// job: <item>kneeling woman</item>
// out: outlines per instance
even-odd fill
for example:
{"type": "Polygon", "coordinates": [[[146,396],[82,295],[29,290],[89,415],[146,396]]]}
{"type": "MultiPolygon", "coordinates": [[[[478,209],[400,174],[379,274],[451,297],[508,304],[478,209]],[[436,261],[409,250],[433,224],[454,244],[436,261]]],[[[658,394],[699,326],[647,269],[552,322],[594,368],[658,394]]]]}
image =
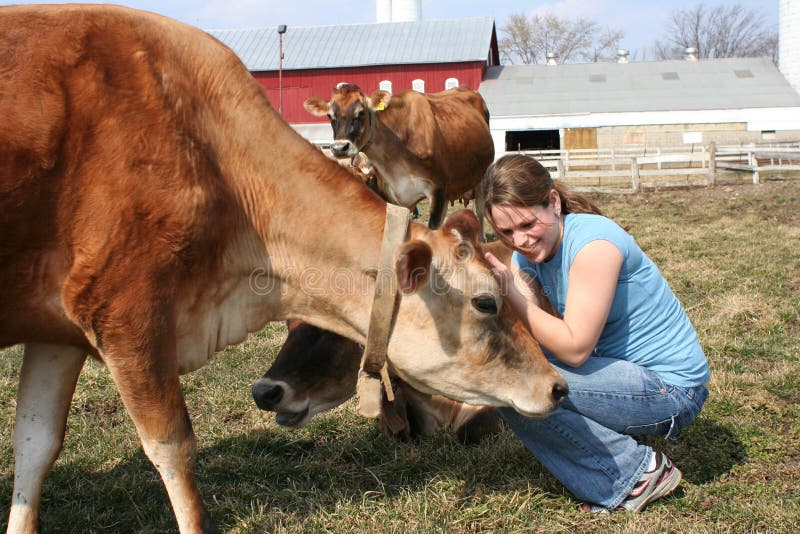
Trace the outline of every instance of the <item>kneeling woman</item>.
{"type": "Polygon", "coordinates": [[[509,302],[544,348],[569,385],[569,397],[563,406],[547,418],[529,419],[509,409],[501,410],[504,418],[534,456],[577,497],[586,502],[584,509],[597,512],[621,509],[639,511],[653,501],[674,491],[681,479],[681,473],[664,454],[638,442],[634,436],[655,435],[671,438],[695,419],[706,399],[710,369],[692,324],[660,271],[625,230],[603,215],[591,202],[552,180],[546,169],[530,157],[510,154],[490,165],[482,184],[489,219],[499,238],[515,249],[511,270],[487,253],[496,277],[507,291],[509,302]],[[545,313],[522,281],[519,271],[537,279],[561,318],[545,313]]]}

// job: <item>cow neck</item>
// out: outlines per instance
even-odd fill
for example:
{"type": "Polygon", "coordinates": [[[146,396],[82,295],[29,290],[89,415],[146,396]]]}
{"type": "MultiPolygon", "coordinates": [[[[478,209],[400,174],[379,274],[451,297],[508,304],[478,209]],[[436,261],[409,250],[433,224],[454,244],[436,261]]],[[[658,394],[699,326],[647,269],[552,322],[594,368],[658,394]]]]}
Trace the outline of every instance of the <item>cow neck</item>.
{"type": "Polygon", "coordinates": [[[276,289],[259,297],[258,307],[266,320],[297,318],[360,342],[365,341],[369,319],[368,312],[375,281],[372,275],[377,269],[385,209],[385,204],[347,171],[316,149],[289,126],[265,100],[260,86],[249,78],[238,82],[234,87],[239,93],[250,90],[252,99],[239,94],[216,101],[221,110],[216,110],[234,128],[207,128],[203,134],[213,141],[209,145],[219,147],[215,154],[223,177],[244,211],[247,220],[263,246],[265,259],[249,268],[263,273],[263,280],[276,289]],[[333,291],[331,283],[343,278],[352,285],[345,291],[333,291]],[[319,286],[309,288],[304,286],[315,279],[319,286]],[[308,276],[312,270],[316,277],[308,276]]]}
{"type": "Polygon", "coordinates": [[[268,260],[267,275],[279,285],[283,294],[280,298],[280,315],[272,319],[298,318],[358,341],[364,342],[368,328],[370,299],[375,283],[372,273],[377,272],[385,204],[340,166],[309,145],[305,140],[299,139],[297,143],[276,147],[275,141],[261,154],[263,166],[270,173],[254,177],[240,195],[251,223],[264,246],[268,260]],[[331,289],[341,279],[348,284],[347,290],[331,289]],[[254,201],[266,198],[277,200],[268,203],[254,201]]]}
{"type": "Polygon", "coordinates": [[[361,150],[369,159],[382,175],[390,179],[395,176],[418,174],[425,167],[421,157],[409,150],[407,145],[385,124],[380,120],[376,114],[371,126],[368,142],[361,150]],[[403,169],[396,169],[399,164],[403,169]]]}

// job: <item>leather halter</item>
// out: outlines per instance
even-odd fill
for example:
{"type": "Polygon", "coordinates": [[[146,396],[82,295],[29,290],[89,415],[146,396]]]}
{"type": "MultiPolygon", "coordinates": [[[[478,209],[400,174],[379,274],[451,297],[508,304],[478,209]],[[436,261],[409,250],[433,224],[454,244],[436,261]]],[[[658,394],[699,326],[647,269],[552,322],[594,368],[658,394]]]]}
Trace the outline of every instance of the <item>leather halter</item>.
{"type": "Polygon", "coordinates": [[[388,344],[394,318],[399,301],[395,276],[388,276],[388,273],[394,273],[394,259],[397,248],[406,239],[409,222],[409,209],[391,204],[387,204],[385,224],[380,253],[376,284],[366,342],[357,384],[358,405],[357,410],[360,415],[373,418],[380,414],[381,396],[380,386],[382,381],[388,401],[393,402],[394,396],[388,374],[387,355],[388,344]]]}

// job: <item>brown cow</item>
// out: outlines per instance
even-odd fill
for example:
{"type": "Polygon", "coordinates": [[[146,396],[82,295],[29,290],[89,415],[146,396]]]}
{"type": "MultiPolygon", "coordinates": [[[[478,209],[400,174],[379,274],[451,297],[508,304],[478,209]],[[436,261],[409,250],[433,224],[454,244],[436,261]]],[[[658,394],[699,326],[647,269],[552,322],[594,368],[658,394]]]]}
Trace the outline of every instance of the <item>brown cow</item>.
{"type": "MultiPolygon", "coordinates": [[[[356,343],[337,335],[298,321],[290,321],[287,338],[267,373],[253,384],[252,393],[257,406],[263,410],[275,411],[278,424],[291,427],[302,427],[316,414],[332,409],[351,398],[356,393],[356,384],[363,347],[356,343]]],[[[487,406],[474,406],[452,400],[442,396],[421,393],[402,381],[397,379],[395,390],[396,401],[392,404],[384,402],[381,428],[385,433],[403,439],[420,435],[430,435],[439,430],[453,429],[462,442],[475,442],[490,434],[496,433],[502,428],[500,416],[495,409],[487,406]]],[[[507,265],[511,258],[511,250],[500,242],[496,241],[483,245],[483,251],[490,252],[507,265]]],[[[534,280],[532,286],[542,307],[551,314],[557,314],[534,280]]]]}
{"type": "MultiPolygon", "coordinates": [[[[379,267],[386,204],[359,181],[293,131],[272,108],[261,89],[235,54],[203,31],[157,15],[113,6],[0,6],[0,316],[0,347],[25,344],[16,408],[14,484],[8,526],[10,532],[36,531],[42,482],[61,449],[71,397],[87,354],[106,364],[148,456],[162,477],[181,532],[215,532],[193,473],[196,444],[178,376],[203,366],[218,351],[273,321],[295,317],[363,343],[379,267]],[[342,220],[337,210],[360,215],[342,220]]],[[[566,394],[566,383],[547,362],[521,323],[502,304],[500,290],[485,264],[462,253],[477,245],[477,221],[460,215],[435,232],[415,223],[408,228],[408,240],[397,247],[392,275],[401,293],[387,352],[395,373],[418,389],[478,404],[509,406],[529,415],[548,414],[566,394]]]]}
{"type": "Polygon", "coordinates": [[[484,204],[479,185],[485,171],[494,158],[494,147],[489,128],[488,108],[478,93],[464,86],[432,94],[406,91],[393,95],[380,90],[367,97],[357,85],[339,84],[333,91],[330,101],[317,97],[306,99],[305,107],[312,115],[329,117],[335,137],[330,149],[335,157],[352,157],[363,151],[384,179],[383,188],[389,201],[412,209],[423,197],[430,200],[429,228],[438,228],[445,219],[448,201],[474,199],[482,236],[484,204]]]}

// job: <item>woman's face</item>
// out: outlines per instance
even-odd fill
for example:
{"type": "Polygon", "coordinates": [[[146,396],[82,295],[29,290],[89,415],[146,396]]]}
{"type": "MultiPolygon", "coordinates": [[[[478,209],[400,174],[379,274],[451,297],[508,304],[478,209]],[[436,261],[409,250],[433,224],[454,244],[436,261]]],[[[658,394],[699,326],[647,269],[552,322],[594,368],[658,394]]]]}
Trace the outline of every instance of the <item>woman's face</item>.
{"type": "Polygon", "coordinates": [[[491,214],[496,232],[516,248],[530,261],[534,263],[540,263],[553,257],[561,241],[562,224],[556,213],[560,213],[560,205],[557,200],[555,205],[551,202],[548,206],[528,206],[524,207],[503,205],[496,205],[491,207],[491,214]]]}

